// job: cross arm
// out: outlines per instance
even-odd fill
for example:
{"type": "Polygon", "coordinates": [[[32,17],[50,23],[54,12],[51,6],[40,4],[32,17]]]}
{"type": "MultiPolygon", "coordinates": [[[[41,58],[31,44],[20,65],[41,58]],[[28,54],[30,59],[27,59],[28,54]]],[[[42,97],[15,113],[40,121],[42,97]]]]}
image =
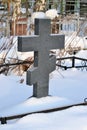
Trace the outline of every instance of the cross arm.
{"type": "Polygon", "coordinates": [[[35,50],[36,52],[38,50],[39,36],[37,35],[33,35],[35,36],[24,36],[18,37],[18,51],[24,52],[33,51],[35,50]]]}
{"type": "Polygon", "coordinates": [[[65,36],[63,35],[55,34],[51,34],[50,37],[50,45],[49,43],[50,49],[60,49],[64,48],[65,38],[65,36]]]}

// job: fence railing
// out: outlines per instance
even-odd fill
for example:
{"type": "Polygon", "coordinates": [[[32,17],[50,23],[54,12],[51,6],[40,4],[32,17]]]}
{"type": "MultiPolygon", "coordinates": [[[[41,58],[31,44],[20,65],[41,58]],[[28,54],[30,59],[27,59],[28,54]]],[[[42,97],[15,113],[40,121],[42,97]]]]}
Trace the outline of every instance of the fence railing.
{"type": "MultiPolygon", "coordinates": [[[[75,57],[77,56],[73,56],[71,57],[64,57],[55,59],[57,60],[56,66],[57,66],[66,70],[71,68],[75,68],[74,67],[79,69],[80,67],[82,70],[85,69],[87,70],[87,59],[83,58],[75,57]],[[71,64],[67,66],[65,65],[64,64],[66,60],[70,60],[71,62],[71,64]],[[76,60],[77,60],[81,61],[79,65],[77,65],[76,60]]],[[[8,63],[0,64],[0,68],[7,67],[16,66],[26,64],[33,64],[33,61],[19,61],[15,63],[8,63]]]]}
{"type": "Polygon", "coordinates": [[[84,101],[84,102],[70,105],[68,105],[60,107],[53,108],[41,110],[32,112],[23,113],[18,115],[14,115],[14,114],[10,116],[8,116],[2,117],[4,116],[0,117],[1,124],[7,124],[7,121],[21,118],[28,115],[39,113],[49,113],[57,111],[61,111],[67,109],[71,107],[78,106],[87,106],[87,101],[84,101]]]}
{"type": "Polygon", "coordinates": [[[86,69],[87,72],[87,59],[83,58],[75,57],[77,56],[73,56],[71,57],[67,57],[57,58],[57,61],[56,66],[57,66],[66,70],[71,68],[75,68],[73,67],[80,69],[81,67],[82,71],[84,69],[86,69]],[[61,61],[64,61],[69,60],[70,58],[71,64],[72,65],[67,66],[63,64],[65,63],[61,61]],[[76,60],[80,60],[81,61],[79,66],[78,64],[77,66],[76,60]]]}

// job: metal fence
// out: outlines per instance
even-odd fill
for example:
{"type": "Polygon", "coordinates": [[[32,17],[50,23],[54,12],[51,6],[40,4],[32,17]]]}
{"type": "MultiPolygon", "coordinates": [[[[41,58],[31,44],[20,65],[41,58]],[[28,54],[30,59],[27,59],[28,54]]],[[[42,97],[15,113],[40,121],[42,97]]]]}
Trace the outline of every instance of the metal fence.
{"type": "Polygon", "coordinates": [[[86,70],[87,72],[87,59],[77,57],[73,56],[71,57],[57,58],[57,61],[56,66],[57,66],[64,69],[65,70],[73,68],[81,69],[82,70],[86,70]],[[70,60],[71,61],[71,65],[69,66],[64,65],[64,64],[66,60],[70,60]],[[76,60],[79,60],[80,61],[80,65],[78,65],[76,64],[76,60]]]}

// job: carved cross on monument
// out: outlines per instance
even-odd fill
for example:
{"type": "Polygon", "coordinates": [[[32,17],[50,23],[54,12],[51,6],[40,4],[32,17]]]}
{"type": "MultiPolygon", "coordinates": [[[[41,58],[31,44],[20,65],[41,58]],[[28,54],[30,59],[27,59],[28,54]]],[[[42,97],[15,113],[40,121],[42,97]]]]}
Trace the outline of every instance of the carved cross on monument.
{"type": "Polygon", "coordinates": [[[49,90],[49,73],[50,73],[55,70],[56,66],[56,57],[54,56],[49,57],[49,51],[52,49],[59,49],[64,48],[64,39],[65,39],[64,35],[56,35],[50,34],[51,27],[51,23],[50,19],[35,19],[35,35],[33,36],[26,36],[18,37],[18,51],[25,52],[34,51],[34,67],[30,68],[27,73],[27,83],[28,85],[32,85],[33,83],[33,96],[36,97],[43,97],[48,96],[49,90]]]}

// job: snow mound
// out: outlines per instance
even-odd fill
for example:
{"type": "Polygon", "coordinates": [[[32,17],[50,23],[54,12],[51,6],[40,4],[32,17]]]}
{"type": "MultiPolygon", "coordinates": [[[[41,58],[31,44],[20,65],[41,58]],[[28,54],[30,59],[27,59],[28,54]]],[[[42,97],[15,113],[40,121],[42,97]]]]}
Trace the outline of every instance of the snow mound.
{"type": "Polygon", "coordinates": [[[47,11],[46,12],[45,14],[47,15],[45,16],[51,19],[55,19],[53,18],[58,17],[57,10],[55,9],[51,9],[47,11]]]}

